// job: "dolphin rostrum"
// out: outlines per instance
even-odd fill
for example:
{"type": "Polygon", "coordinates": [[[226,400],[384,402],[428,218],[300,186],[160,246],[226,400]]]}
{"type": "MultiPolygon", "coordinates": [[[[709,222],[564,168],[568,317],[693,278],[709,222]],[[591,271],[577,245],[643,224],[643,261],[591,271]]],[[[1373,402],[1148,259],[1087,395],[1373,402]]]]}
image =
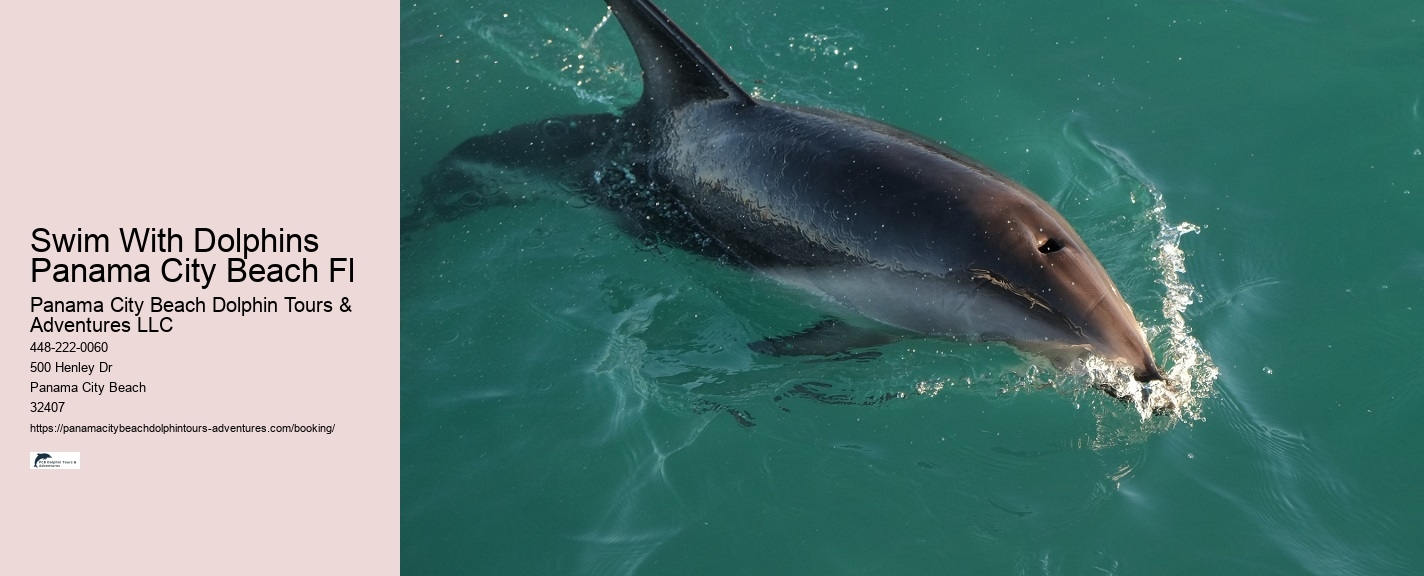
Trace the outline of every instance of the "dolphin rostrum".
{"type": "Polygon", "coordinates": [[[753,344],[755,350],[771,353],[823,353],[828,338],[852,346],[873,346],[910,334],[1002,341],[1062,363],[1089,352],[1130,366],[1139,382],[1163,379],[1143,331],[1102,265],[1071,226],[1049,204],[1011,179],[938,143],[879,122],[839,112],[758,100],[749,95],[674,23],[648,0],[606,0],[630,39],[641,64],[644,86],[641,98],[620,115],[600,114],[554,118],[472,138],[451,151],[428,176],[415,210],[402,220],[403,233],[499,202],[497,173],[526,170],[553,175],[617,213],[632,233],[654,232],[661,241],[756,270],[827,300],[838,314],[857,319],[859,329],[838,321],[822,323],[803,333],[753,344]],[[866,335],[865,324],[883,336],[866,335]]]}

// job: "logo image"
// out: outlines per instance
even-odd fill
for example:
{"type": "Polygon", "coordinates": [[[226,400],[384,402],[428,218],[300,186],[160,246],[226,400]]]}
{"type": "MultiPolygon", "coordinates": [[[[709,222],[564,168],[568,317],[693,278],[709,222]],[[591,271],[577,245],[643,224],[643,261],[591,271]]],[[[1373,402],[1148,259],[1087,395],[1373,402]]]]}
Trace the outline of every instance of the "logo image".
{"type": "Polygon", "coordinates": [[[30,452],[30,467],[33,469],[80,469],[80,452],[30,452]]]}

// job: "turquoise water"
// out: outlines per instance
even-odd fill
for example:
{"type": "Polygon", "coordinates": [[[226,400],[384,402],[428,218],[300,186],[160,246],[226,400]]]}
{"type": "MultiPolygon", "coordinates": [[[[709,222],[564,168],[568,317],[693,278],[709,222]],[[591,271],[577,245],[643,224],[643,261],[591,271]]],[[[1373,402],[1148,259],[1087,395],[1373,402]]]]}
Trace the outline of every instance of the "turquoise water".
{"type": "MultiPolygon", "coordinates": [[[[1172,3],[841,3],[664,0],[663,7],[739,81],[762,97],[859,113],[944,141],[1013,177],[1055,204],[1096,252],[1146,326],[1160,359],[1185,383],[1181,413],[1148,417],[1091,389],[1094,373],[1054,370],[1005,346],[928,340],[889,344],[875,361],[821,363],[759,357],[745,343],[809,326],[821,312],[770,280],[623,235],[610,217],[535,180],[514,187],[527,200],[423,231],[402,242],[402,566],[410,574],[513,574],[1407,574],[1424,572],[1424,419],[1424,151],[1424,4],[1256,1],[1172,3]],[[809,382],[827,383],[856,403],[836,406],[786,394],[809,382]],[[750,428],[716,406],[732,408],[754,423],[750,428]]],[[[402,4],[402,209],[408,211],[423,173],[463,138],[558,114],[617,110],[640,93],[637,66],[620,28],[594,0],[559,0],[534,6],[516,2],[402,4]]]]}

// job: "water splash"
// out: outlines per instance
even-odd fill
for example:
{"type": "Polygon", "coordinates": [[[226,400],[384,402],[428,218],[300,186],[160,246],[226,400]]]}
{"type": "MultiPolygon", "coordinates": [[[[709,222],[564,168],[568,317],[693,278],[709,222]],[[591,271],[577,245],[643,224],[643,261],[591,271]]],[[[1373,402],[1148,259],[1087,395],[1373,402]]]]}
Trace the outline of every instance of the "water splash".
{"type": "MultiPolygon", "coordinates": [[[[864,113],[864,108],[846,105],[862,90],[865,72],[856,57],[868,57],[863,38],[858,33],[842,27],[831,25],[787,35],[784,43],[761,44],[750,34],[743,40],[745,52],[751,54],[759,61],[754,73],[757,79],[743,86],[754,97],[771,101],[814,106],[864,113]],[[808,75],[807,70],[817,71],[808,75]]],[[[772,23],[765,35],[789,32],[772,23]]]]}
{"type": "Polygon", "coordinates": [[[1209,396],[1219,371],[1187,324],[1185,314],[1188,307],[1199,299],[1195,287],[1185,280],[1186,256],[1180,245],[1183,235],[1200,233],[1200,228],[1188,222],[1173,223],[1165,217],[1166,206],[1161,194],[1147,186],[1144,190],[1149,199],[1148,220],[1158,228],[1152,246],[1156,254],[1151,258],[1161,276],[1157,282],[1166,288],[1161,300],[1161,318],[1139,318],[1149,339],[1161,351],[1162,365],[1165,369],[1165,380],[1146,383],[1136,382],[1129,367],[1094,356],[1079,361],[1068,370],[1090,383],[1091,387],[1111,390],[1116,396],[1129,399],[1142,422],[1147,423],[1164,414],[1172,415],[1165,427],[1176,421],[1199,421],[1204,419],[1201,408],[1203,400],[1209,396]]]}
{"type": "Polygon", "coordinates": [[[1219,371],[1186,322],[1185,310],[1198,300],[1195,287],[1183,278],[1186,271],[1186,254],[1179,245],[1183,235],[1200,233],[1200,228],[1188,222],[1170,222],[1165,217],[1166,206],[1161,194],[1148,188],[1152,203],[1147,216],[1160,228],[1152,245],[1156,252],[1152,259],[1162,276],[1158,281],[1167,290],[1162,296],[1161,318],[1141,318],[1142,327],[1155,348],[1161,349],[1162,366],[1165,370],[1166,381],[1139,382],[1132,378],[1132,368],[1091,355],[1077,362],[1068,372],[1083,378],[1094,388],[1106,389],[1132,403],[1142,423],[1154,422],[1149,428],[1167,428],[1176,422],[1202,421],[1202,402],[1211,395],[1219,371]]]}
{"type": "MultiPolygon", "coordinates": [[[[1183,235],[1200,233],[1200,227],[1186,222],[1172,224],[1165,216],[1165,204],[1160,193],[1149,189],[1152,200],[1150,216],[1162,228],[1155,246],[1157,250],[1156,260],[1163,274],[1162,283],[1167,289],[1162,306],[1163,319],[1167,321],[1164,359],[1167,366],[1167,385],[1159,390],[1169,397],[1179,419],[1202,420],[1201,403],[1209,394],[1220,372],[1199,341],[1192,335],[1185,318],[1186,309],[1199,299],[1194,287],[1182,278],[1186,271],[1184,252],[1179,245],[1183,235]]],[[[1159,326],[1156,330],[1159,336],[1163,329],[1159,326]]]]}
{"type": "Polygon", "coordinates": [[[608,35],[600,35],[611,14],[610,10],[584,34],[578,29],[559,22],[559,18],[540,14],[518,14],[512,18],[507,12],[496,15],[476,14],[465,21],[465,28],[503,59],[516,65],[529,77],[570,92],[585,102],[600,104],[613,111],[636,99],[635,89],[640,85],[640,70],[626,52],[631,51],[621,37],[605,46],[603,41],[608,35]]]}
{"type": "MultiPolygon", "coordinates": [[[[1167,429],[1177,422],[1203,420],[1202,402],[1210,396],[1219,371],[1186,322],[1186,310],[1201,298],[1187,278],[1186,254],[1181,245],[1184,236],[1201,233],[1201,228],[1189,222],[1176,222],[1168,219],[1166,200],[1127,152],[1089,135],[1087,116],[1076,113],[1066,116],[1056,134],[1044,136],[1050,150],[1057,149],[1055,161],[1060,185],[1052,199],[1085,236],[1112,237],[1118,241],[1095,247],[1094,251],[1108,267],[1118,270],[1114,277],[1126,293],[1145,293],[1150,285],[1158,286],[1160,296],[1149,301],[1161,314],[1149,313],[1140,299],[1133,307],[1153,349],[1157,351],[1166,380],[1143,384],[1135,381],[1127,366],[1088,356],[1067,370],[1073,380],[1083,381],[1079,394],[1098,394],[1097,389],[1108,390],[1131,401],[1140,425],[1133,427],[1124,425],[1105,436],[1138,435],[1146,429],[1167,429]]],[[[1115,417],[1099,414],[1107,422],[1115,417]]]]}

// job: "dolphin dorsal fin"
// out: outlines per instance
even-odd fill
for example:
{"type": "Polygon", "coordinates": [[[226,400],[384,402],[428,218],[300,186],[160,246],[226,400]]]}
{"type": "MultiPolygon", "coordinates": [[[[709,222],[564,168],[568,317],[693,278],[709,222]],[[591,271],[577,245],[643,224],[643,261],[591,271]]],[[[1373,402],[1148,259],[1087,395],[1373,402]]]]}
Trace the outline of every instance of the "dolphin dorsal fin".
{"type": "Polygon", "coordinates": [[[640,104],[658,109],[669,109],[693,101],[730,99],[746,105],[754,105],[752,98],[744,91],[689,37],[665,14],[648,0],[606,0],[632,43],[642,68],[644,89],[640,104]]]}

